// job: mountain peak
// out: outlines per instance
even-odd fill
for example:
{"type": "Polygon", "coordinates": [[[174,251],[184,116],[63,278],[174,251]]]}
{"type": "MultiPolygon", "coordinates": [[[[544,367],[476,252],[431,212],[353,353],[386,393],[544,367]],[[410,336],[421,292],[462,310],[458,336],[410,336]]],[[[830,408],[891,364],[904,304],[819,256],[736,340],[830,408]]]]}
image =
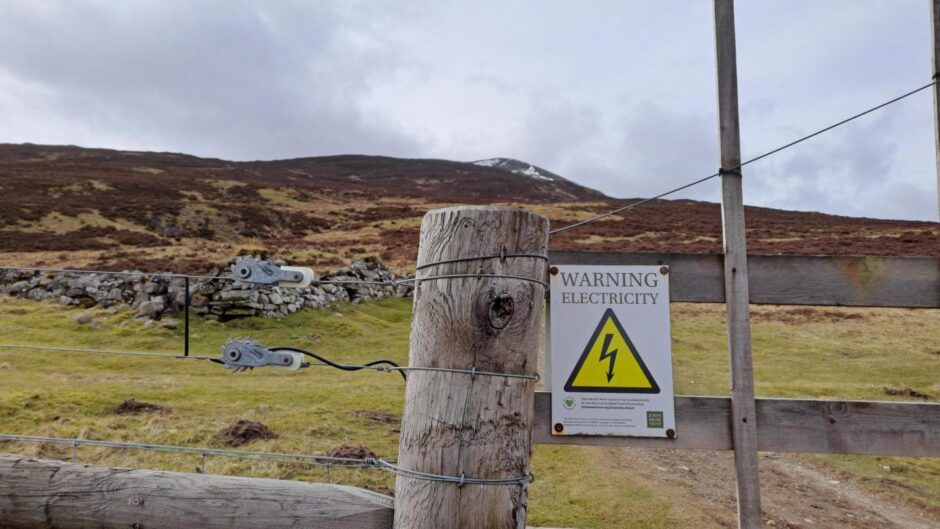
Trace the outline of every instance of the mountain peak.
{"type": "Polygon", "coordinates": [[[526,176],[538,180],[558,182],[567,182],[567,180],[561,176],[526,162],[510,158],[498,157],[470,162],[475,165],[494,168],[504,170],[511,173],[526,176]]]}

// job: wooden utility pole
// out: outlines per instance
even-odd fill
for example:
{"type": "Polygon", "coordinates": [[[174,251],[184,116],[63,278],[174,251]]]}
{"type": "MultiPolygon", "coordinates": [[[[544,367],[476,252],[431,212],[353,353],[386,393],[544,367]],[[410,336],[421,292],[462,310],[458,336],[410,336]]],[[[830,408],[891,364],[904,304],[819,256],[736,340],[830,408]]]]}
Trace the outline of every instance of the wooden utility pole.
{"type": "MultiPolygon", "coordinates": [[[[934,82],[940,80],[940,0],[932,0],[931,5],[932,35],[932,74],[934,82]]],[[[940,83],[935,83],[933,89],[935,135],[937,174],[938,212],[940,212],[940,83]]]]}
{"type": "Polygon", "coordinates": [[[761,515],[757,449],[758,445],[753,379],[749,310],[749,299],[745,223],[743,202],[737,85],[735,29],[733,0],[714,0],[715,19],[719,123],[722,174],[721,178],[725,284],[732,390],[732,432],[736,470],[739,528],[744,529],[758,529],[761,525],[761,515]]]}
{"type": "MultiPolygon", "coordinates": [[[[545,289],[541,284],[519,278],[546,281],[546,260],[513,254],[547,255],[548,221],[544,217],[523,210],[487,207],[457,207],[429,211],[421,225],[409,365],[523,375],[536,373],[540,326],[545,289]],[[510,279],[478,276],[514,276],[510,279]]],[[[440,476],[492,479],[521,477],[529,474],[535,380],[435,371],[409,371],[401,431],[398,464],[402,469],[440,476]]],[[[523,485],[462,485],[398,475],[395,496],[395,529],[520,529],[526,526],[527,488],[523,485]]]]}

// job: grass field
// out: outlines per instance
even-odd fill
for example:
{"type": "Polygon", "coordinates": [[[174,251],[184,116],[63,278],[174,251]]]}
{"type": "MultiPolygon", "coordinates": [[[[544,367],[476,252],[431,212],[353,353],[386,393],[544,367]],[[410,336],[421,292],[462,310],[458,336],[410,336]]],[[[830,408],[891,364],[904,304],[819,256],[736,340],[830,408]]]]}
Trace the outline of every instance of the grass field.
{"type": "MultiPolygon", "coordinates": [[[[364,445],[382,457],[397,457],[397,420],[403,403],[403,382],[397,374],[373,372],[345,373],[316,368],[291,373],[263,370],[233,375],[220,366],[205,362],[0,349],[0,432],[217,447],[216,432],[239,419],[259,420],[279,434],[279,438],[251,443],[243,449],[326,454],[342,445],[364,445]],[[165,405],[173,410],[167,415],[116,415],[111,409],[129,398],[165,405]]],[[[937,401],[940,393],[940,311],[754,307],[754,339],[756,389],[760,396],[821,397],[896,400],[895,392],[937,401]]],[[[678,481],[652,480],[636,473],[611,448],[535,446],[533,468],[536,478],[529,503],[530,524],[555,527],[612,528],[723,527],[702,506],[696,492],[678,481]]],[[[268,344],[288,344],[314,349],[342,362],[356,363],[383,357],[406,364],[411,299],[390,299],[359,305],[339,305],[331,310],[302,312],[280,320],[253,319],[224,323],[193,321],[193,354],[216,356],[227,338],[249,336],[268,344]]],[[[79,311],[51,304],[3,299],[0,303],[0,342],[176,353],[181,352],[181,331],[143,327],[130,312],[90,311],[92,323],[81,325],[73,320],[79,311]]],[[[675,386],[680,394],[723,395],[729,393],[723,306],[673,304],[675,386]]],[[[871,493],[921,505],[930,512],[940,512],[940,460],[838,456],[805,456],[809,461],[857,478],[871,493]]],[[[78,452],[82,463],[192,471],[199,465],[197,456],[85,447],[78,452]]],[[[210,457],[206,470],[211,473],[326,481],[329,476],[321,469],[210,457]]],[[[333,468],[329,479],[389,493],[394,477],[380,471],[333,468]]],[[[69,459],[71,447],[0,442],[0,451],[69,459]]]]}

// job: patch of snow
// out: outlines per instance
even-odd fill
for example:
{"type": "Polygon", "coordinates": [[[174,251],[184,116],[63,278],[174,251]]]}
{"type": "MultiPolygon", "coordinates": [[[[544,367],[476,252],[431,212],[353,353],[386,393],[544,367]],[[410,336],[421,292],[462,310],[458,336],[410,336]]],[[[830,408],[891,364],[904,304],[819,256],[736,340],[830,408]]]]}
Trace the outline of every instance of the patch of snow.
{"type": "Polygon", "coordinates": [[[521,171],[511,171],[518,174],[522,174],[533,178],[548,181],[552,181],[552,179],[542,174],[536,169],[531,165],[526,169],[521,171]]]}
{"type": "Polygon", "coordinates": [[[503,169],[512,173],[521,175],[540,180],[549,181],[553,181],[554,179],[541,173],[540,171],[530,164],[526,164],[527,168],[523,169],[513,168],[513,164],[517,167],[523,164],[520,162],[504,158],[493,158],[471,162],[475,165],[503,169]]]}

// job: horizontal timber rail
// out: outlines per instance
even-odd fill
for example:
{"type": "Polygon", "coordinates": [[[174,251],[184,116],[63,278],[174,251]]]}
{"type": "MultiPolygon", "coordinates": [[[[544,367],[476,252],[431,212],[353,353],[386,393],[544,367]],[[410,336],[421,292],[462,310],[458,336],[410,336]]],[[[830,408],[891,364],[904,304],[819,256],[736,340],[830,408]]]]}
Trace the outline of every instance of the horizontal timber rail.
{"type": "MultiPolygon", "coordinates": [[[[873,401],[851,401],[757,398],[756,404],[759,445],[761,451],[940,457],[940,403],[920,403],[873,401]]],[[[677,435],[676,439],[587,436],[555,436],[551,434],[551,393],[536,392],[533,437],[535,443],[620,446],[626,447],[721,450],[732,450],[731,423],[731,399],[726,397],[705,397],[675,396],[677,435]]]]}
{"type": "Polygon", "coordinates": [[[54,527],[58,529],[117,528],[235,529],[319,527],[339,529],[387,529],[392,527],[392,503],[390,498],[352,487],[289,481],[141,470],[132,470],[74,464],[9,455],[0,455],[0,527],[7,529],[54,527]]]}
{"type": "MultiPolygon", "coordinates": [[[[940,259],[929,257],[750,255],[748,259],[750,302],[756,304],[923,308],[940,308],[940,259]]],[[[678,302],[724,303],[723,255],[705,254],[607,253],[551,251],[549,257],[552,265],[670,265],[670,300],[678,302]]]]}

